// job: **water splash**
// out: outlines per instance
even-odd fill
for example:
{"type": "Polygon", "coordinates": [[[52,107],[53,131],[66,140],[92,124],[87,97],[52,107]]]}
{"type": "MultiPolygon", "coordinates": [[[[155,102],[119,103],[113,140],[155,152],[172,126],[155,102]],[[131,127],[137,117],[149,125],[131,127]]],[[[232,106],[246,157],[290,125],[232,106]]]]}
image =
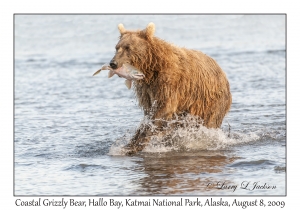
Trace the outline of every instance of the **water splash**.
{"type": "MultiPolygon", "coordinates": [[[[164,131],[163,135],[159,132],[151,137],[149,144],[144,148],[143,152],[157,153],[158,152],[182,151],[205,150],[224,150],[228,149],[232,146],[249,142],[256,141],[261,138],[255,132],[245,133],[237,131],[230,133],[219,128],[207,128],[200,123],[198,118],[194,116],[188,115],[165,123],[167,123],[166,129],[164,131]]],[[[118,138],[114,145],[110,148],[109,155],[125,155],[123,148],[130,140],[134,134],[135,130],[128,130],[122,137],[118,138]]],[[[153,132],[157,131],[156,127],[146,115],[139,125],[143,127],[149,127],[153,132]]]]}

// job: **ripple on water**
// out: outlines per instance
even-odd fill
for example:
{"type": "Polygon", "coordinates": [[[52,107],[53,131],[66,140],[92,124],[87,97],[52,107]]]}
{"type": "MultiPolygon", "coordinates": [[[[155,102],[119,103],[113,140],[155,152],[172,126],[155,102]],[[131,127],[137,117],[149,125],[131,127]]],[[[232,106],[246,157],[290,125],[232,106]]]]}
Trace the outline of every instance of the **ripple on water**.
{"type": "Polygon", "coordinates": [[[106,166],[93,164],[89,164],[79,163],[81,164],[77,164],[75,165],[69,166],[62,170],[68,171],[72,171],[73,170],[78,171],[76,170],[83,171],[96,169],[105,170],[108,168],[106,166]]]}
{"type": "Polygon", "coordinates": [[[269,160],[253,160],[251,161],[240,161],[233,164],[229,165],[229,167],[250,167],[263,166],[273,165],[277,164],[273,161],[269,160]]]}

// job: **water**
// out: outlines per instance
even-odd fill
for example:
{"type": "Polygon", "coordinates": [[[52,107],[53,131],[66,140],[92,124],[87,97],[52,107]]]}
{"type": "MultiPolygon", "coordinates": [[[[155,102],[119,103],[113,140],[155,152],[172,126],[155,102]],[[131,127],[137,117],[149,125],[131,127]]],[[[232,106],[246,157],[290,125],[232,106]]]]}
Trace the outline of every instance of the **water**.
{"type": "Polygon", "coordinates": [[[15,195],[286,195],[286,117],[285,84],[286,80],[285,15],[263,15],[131,15],[15,15],[15,97],[14,180],[15,195]],[[233,101],[231,109],[223,122],[221,129],[196,128],[192,116],[185,120],[185,127],[171,133],[172,141],[168,146],[161,145],[158,137],[152,140],[142,153],[129,157],[123,155],[121,147],[129,140],[140,123],[147,123],[138,107],[132,91],[127,89],[123,79],[117,77],[107,78],[107,71],[92,78],[93,73],[112,58],[119,34],[117,25],[122,22],[127,29],[143,29],[150,21],[156,24],[156,36],[177,45],[200,50],[214,58],[226,73],[230,83],[233,101]],[[271,186],[269,189],[253,189],[255,181],[259,185],[271,186]]]}

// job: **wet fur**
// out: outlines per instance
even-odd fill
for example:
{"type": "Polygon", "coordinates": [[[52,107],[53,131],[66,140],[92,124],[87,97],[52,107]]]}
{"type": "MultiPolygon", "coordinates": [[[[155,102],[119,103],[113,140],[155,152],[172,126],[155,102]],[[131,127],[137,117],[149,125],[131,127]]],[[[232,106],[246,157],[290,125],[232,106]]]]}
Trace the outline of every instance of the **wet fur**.
{"type": "MultiPolygon", "coordinates": [[[[113,59],[118,62],[118,67],[124,63],[128,63],[134,66],[144,73],[146,79],[135,81],[134,86],[135,94],[140,106],[144,111],[144,114],[150,117],[161,132],[160,135],[164,135],[165,122],[188,113],[202,119],[205,126],[209,128],[217,128],[221,126],[224,117],[230,108],[232,100],[229,84],[226,76],[215,60],[199,51],[178,47],[154,36],[155,27],[153,23],[150,23],[145,30],[131,31],[126,30],[122,24],[119,23],[120,39],[116,47],[116,54],[113,59]]],[[[127,146],[127,154],[132,154],[143,149],[154,133],[142,125],[137,131],[127,146]]]]}

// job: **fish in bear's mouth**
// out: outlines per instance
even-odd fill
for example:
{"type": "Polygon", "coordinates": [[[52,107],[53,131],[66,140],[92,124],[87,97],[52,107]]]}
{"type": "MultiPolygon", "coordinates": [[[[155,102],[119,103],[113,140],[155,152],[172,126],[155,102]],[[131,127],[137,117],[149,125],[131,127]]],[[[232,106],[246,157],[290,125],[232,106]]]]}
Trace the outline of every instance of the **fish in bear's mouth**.
{"type": "Polygon", "coordinates": [[[145,75],[143,73],[133,66],[127,63],[124,63],[122,66],[116,69],[114,69],[108,64],[104,64],[100,69],[96,71],[93,75],[94,76],[100,73],[102,69],[103,70],[109,70],[108,76],[109,78],[116,74],[120,77],[122,77],[126,79],[125,81],[125,85],[126,85],[128,89],[130,89],[132,85],[132,81],[144,79],[145,75]]]}

